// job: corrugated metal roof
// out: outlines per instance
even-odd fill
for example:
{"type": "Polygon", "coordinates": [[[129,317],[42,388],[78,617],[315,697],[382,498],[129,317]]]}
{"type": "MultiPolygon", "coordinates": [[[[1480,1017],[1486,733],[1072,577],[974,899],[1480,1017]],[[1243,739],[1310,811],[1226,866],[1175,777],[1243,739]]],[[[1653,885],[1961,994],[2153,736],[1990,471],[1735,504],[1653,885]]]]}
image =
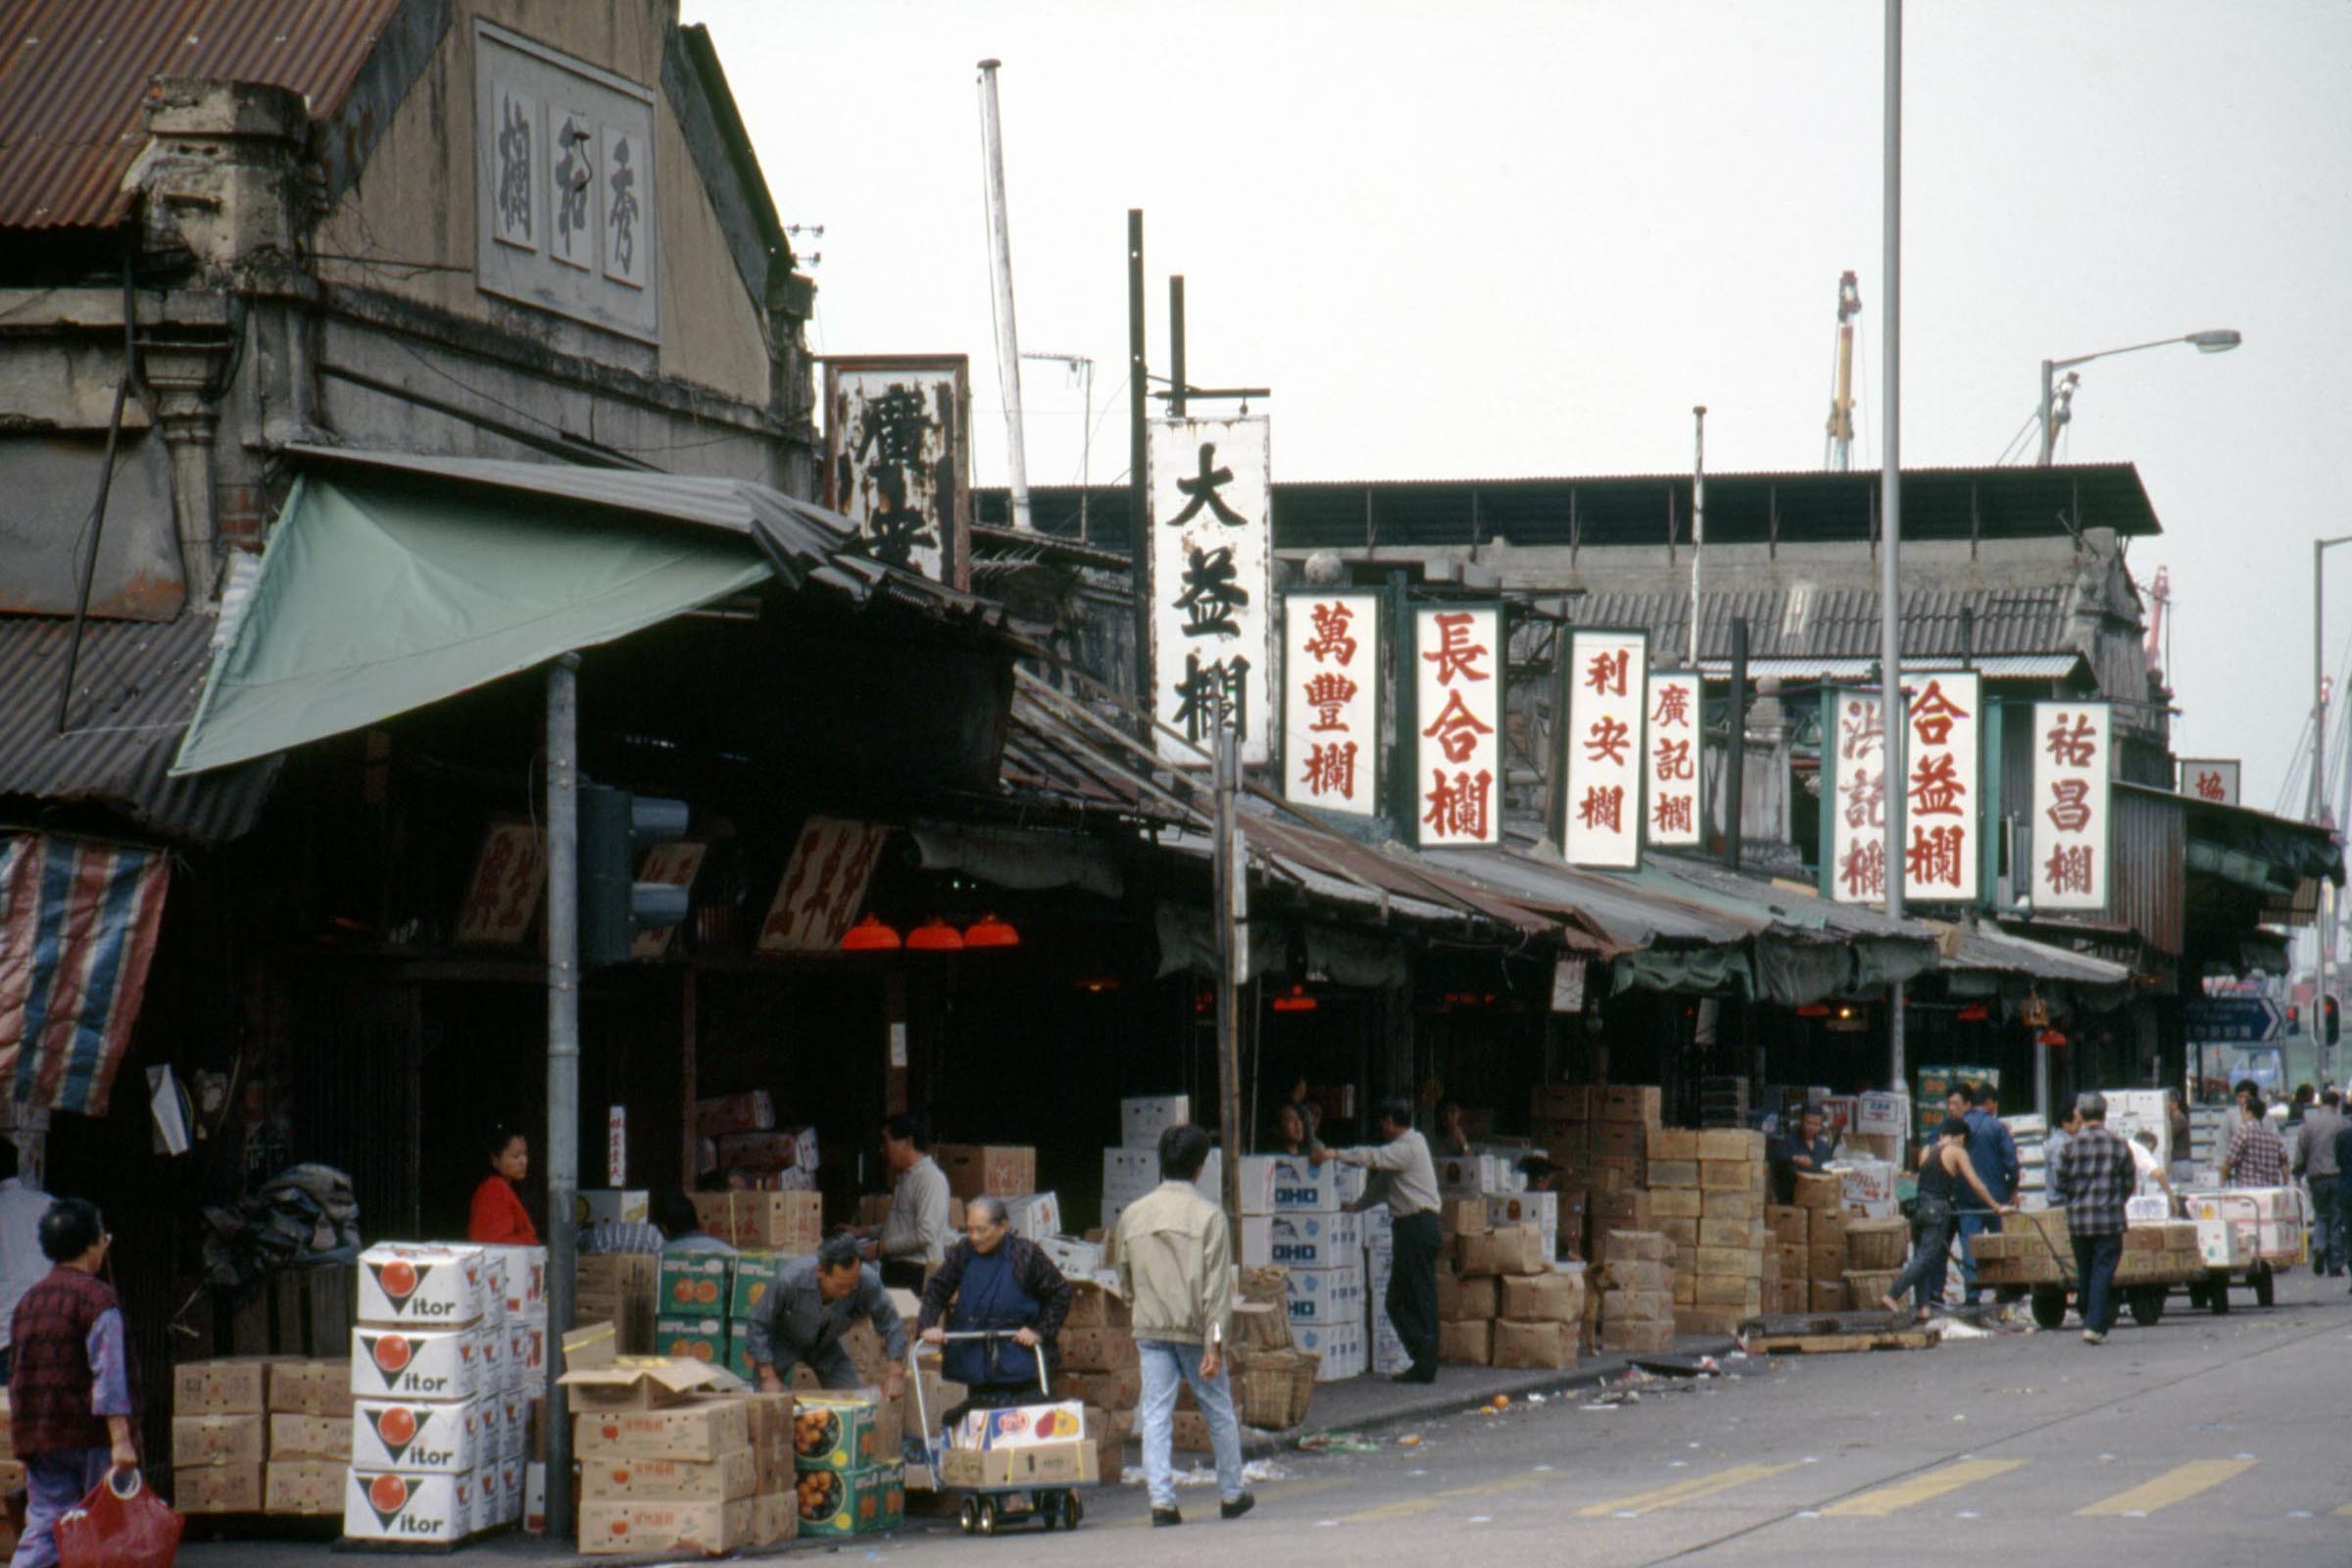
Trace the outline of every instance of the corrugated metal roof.
{"type": "Polygon", "coordinates": [[[110,227],[123,220],[131,206],[122,180],[147,139],[141,115],[152,83],[160,76],[230,79],[283,86],[305,94],[314,120],[338,106],[401,0],[3,0],[0,14],[0,228],[110,227]]]}
{"type": "MultiPolygon", "coordinates": [[[[2086,662],[2080,653],[2055,654],[2006,655],[1962,662],[1957,656],[1905,658],[1905,673],[1972,669],[1989,679],[2061,680],[2085,667],[2086,662]]],[[[1749,660],[1749,679],[1769,676],[1787,680],[1843,681],[1867,679],[1875,675],[1878,661],[1874,658],[1779,657],[1749,660]]],[[[1701,659],[1702,674],[1711,681],[1728,681],[1730,671],[1729,660],[1701,659]]]]}
{"type": "MultiPolygon", "coordinates": [[[[2081,645],[2075,626],[2076,589],[2070,584],[1994,588],[1913,587],[1902,595],[1901,637],[1904,656],[1990,657],[2075,653],[2081,645]]],[[[1700,661],[1728,660],[1735,619],[1747,620],[1751,661],[1781,658],[1876,659],[1880,635],[1880,593],[1874,589],[1768,589],[1701,593],[1700,661]]],[[[1648,628],[1656,645],[1679,652],[1689,647],[1689,593],[1595,591],[1575,601],[1570,613],[1581,626],[1648,628]]]]}
{"type": "Polygon", "coordinates": [[[197,777],[172,779],[168,774],[211,661],[212,618],[192,615],[163,624],[93,620],[84,625],[67,734],[57,732],[57,695],[73,646],[74,624],[69,618],[0,616],[0,797],[100,804],[164,837],[219,844],[251,828],[278,769],[275,758],[230,767],[197,777]]]}
{"type": "Polygon", "coordinates": [[[1957,952],[1941,959],[1940,966],[1947,971],[2008,973],[2035,979],[2098,987],[2126,985],[2132,977],[2129,967],[2087,955],[2077,954],[2010,934],[1988,926],[1950,927],[1957,937],[1957,952]]]}
{"type": "Polygon", "coordinates": [[[1660,941],[1677,944],[1729,945],[1740,943],[1771,928],[1771,920],[1759,914],[1736,912],[1712,902],[1679,898],[1507,848],[1420,850],[1415,857],[1470,882],[1532,907],[1576,914],[1592,924],[1621,949],[1641,949],[1660,941]]]}

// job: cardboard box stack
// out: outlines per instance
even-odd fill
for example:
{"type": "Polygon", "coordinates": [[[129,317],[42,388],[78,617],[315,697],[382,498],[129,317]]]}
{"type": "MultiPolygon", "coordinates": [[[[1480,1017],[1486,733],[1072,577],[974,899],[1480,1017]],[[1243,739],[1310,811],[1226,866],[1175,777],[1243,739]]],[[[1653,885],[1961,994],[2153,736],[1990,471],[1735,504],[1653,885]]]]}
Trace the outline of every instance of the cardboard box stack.
{"type": "Polygon", "coordinates": [[[509,1304],[529,1295],[532,1268],[544,1276],[544,1253],[537,1250],[486,1249],[472,1245],[393,1244],[371,1247],[359,1258],[357,1318],[350,1368],[353,1404],[351,1465],[344,1491],[344,1534],[349,1540],[435,1548],[521,1518],[529,1408],[527,1321],[510,1323],[509,1304]],[[513,1267],[518,1251],[525,1261],[519,1286],[513,1267]]]}
{"type": "MultiPolygon", "coordinates": [[[[1133,1097],[1121,1100],[1121,1140],[1103,1151],[1102,1226],[1105,1234],[1114,1231],[1122,1210],[1160,1185],[1157,1149],[1160,1134],[1168,1127],[1189,1122],[1192,1113],[1188,1095],[1133,1097]]],[[[1222,1152],[1212,1149],[1194,1186],[1212,1201],[1222,1204],[1222,1152]]]]}
{"type": "Polygon", "coordinates": [[[578,1325],[611,1324],[616,1333],[615,1348],[619,1354],[651,1355],[660,1303],[659,1257],[651,1253],[591,1253],[578,1256],[573,1314],[578,1325]]]}
{"type": "Polygon", "coordinates": [[[792,1396],[720,1393],[721,1379],[701,1363],[638,1358],[568,1370],[564,1379],[573,1410],[573,1446],[579,1469],[578,1538],[581,1553],[595,1555],[687,1552],[713,1555],[790,1541],[800,1525],[790,1501],[796,1404],[792,1396]]]}
{"type": "MultiPolygon", "coordinates": [[[[1064,1354],[1058,1387],[1063,1394],[1103,1416],[1090,1427],[1102,1450],[1097,1461],[1108,1480],[1118,1479],[1122,1443],[1133,1430],[1141,1392],[1140,1364],[1131,1332],[1132,1318],[1126,1301],[1098,1282],[1073,1280],[1071,1307],[1065,1317],[1060,1343],[1064,1354]],[[1073,1350],[1089,1365],[1080,1368],[1070,1361],[1073,1350]]],[[[1278,1308],[1266,1307],[1260,1313],[1286,1323],[1280,1314],[1278,1308]]]]}
{"type": "Polygon", "coordinates": [[[819,1164],[818,1144],[814,1128],[777,1128],[771,1097],[763,1089],[697,1101],[698,1170],[737,1170],[751,1175],[760,1190],[814,1192],[819,1164]]]}
{"type": "Polygon", "coordinates": [[[1342,1212],[1335,1167],[1294,1157],[1250,1155],[1239,1160],[1242,1216],[1239,1254],[1244,1268],[1282,1267],[1291,1342],[1319,1357],[1316,1376],[1326,1381],[1362,1375],[1367,1366],[1366,1328],[1369,1318],[1362,1224],[1358,1216],[1342,1212]]]}
{"type": "MultiPolygon", "coordinates": [[[[896,1528],[905,1512],[906,1469],[894,1430],[899,1424],[875,1399],[857,1394],[819,1393],[802,1395],[792,1419],[798,1531],[805,1536],[845,1539],[896,1528]]],[[[948,1485],[957,1485],[943,1463],[942,1480],[948,1485]]]]}
{"type": "MultiPolygon", "coordinates": [[[[1792,1205],[1804,1214],[1807,1296],[1805,1310],[1819,1312],[1856,1309],[1844,1277],[1848,1267],[1841,1179],[1834,1175],[1799,1173],[1794,1176],[1792,1205]]],[[[1875,1298],[1861,1305],[1866,1309],[1876,1305],[1875,1298]]]]}
{"type": "Polygon", "coordinates": [[[1498,1276],[1498,1304],[1492,1345],[1492,1364],[1499,1367],[1560,1369],[1574,1366],[1582,1341],[1586,1310],[1586,1269],[1582,1263],[1569,1262],[1520,1274],[1498,1276]]]}
{"type": "Polygon", "coordinates": [[[263,1507],[265,1463],[268,1445],[268,1361],[260,1357],[184,1364],[175,1369],[172,1429],[174,1500],[181,1513],[259,1513],[263,1507]]]}
{"type": "Polygon", "coordinates": [[[823,1239],[821,1195],[809,1190],[760,1191],[695,1194],[692,1200],[705,1232],[740,1250],[799,1255],[816,1251],[823,1239]]]}
{"type": "Polygon", "coordinates": [[[1546,1325],[1544,1329],[1512,1332],[1502,1330],[1504,1281],[1543,1278],[1551,1275],[1554,1235],[1533,1220],[1492,1224],[1486,1200],[1454,1199],[1441,1206],[1446,1246],[1438,1267],[1439,1361],[1474,1365],[1544,1365],[1565,1352],[1571,1365],[1580,1336],[1571,1328],[1564,1333],[1555,1318],[1560,1300],[1523,1291],[1523,1304],[1547,1314],[1523,1320],[1546,1325]],[[1505,1342],[1513,1360],[1498,1359],[1505,1342]]]}
{"type": "Polygon", "coordinates": [[[1557,1237],[1563,1252],[1596,1261],[1605,1248],[1600,1240],[1613,1230],[1647,1232],[1657,1227],[1647,1171],[1649,1133],[1660,1125],[1662,1097],[1656,1085],[1549,1085],[1538,1087],[1531,1096],[1532,1142],[1565,1172],[1555,1185],[1557,1237]]]}
{"type": "Polygon", "coordinates": [[[1603,1259],[1589,1266],[1588,1273],[1596,1303],[1599,1348],[1606,1351],[1653,1353],[1672,1349],[1676,1328],[1677,1305],[1674,1297],[1675,1264],[1679,1249],[1660,1232],[1607,1232],[1603,1259]]]}
{"type": "Polygon", "coordinates": [[[1768,1273],[1777,1299],[1781,1261],[1770,1246],[1764,1211],[1768,1186],[1763,1135],[1743,1129],[1672,1130],[1652,1128],[1648,1134],[1650,1195],[1660,1233],[1676,1244],[1678,1266],[1672,1282],[1677,1327],[1685,1333],[1729,1333],[1762,1309],[1768,1273]]]}

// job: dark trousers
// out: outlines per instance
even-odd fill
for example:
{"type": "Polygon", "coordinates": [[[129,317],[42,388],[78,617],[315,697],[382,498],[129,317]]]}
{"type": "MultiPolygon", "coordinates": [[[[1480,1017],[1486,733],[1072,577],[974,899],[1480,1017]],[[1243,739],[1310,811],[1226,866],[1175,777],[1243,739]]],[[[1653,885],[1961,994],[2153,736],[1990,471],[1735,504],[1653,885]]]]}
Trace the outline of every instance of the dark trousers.
{"type": "MultiPolygon", "coordinates": [[[[1915,1224],[1913,1251],[1905,1266],[1888,1289],[1887,1296],[1899,1303],[1906,1292],[1916,1292],[1916,1306],[1921,1309],[1943,1303],[1948,1251],[1957,1220],[1951,1216],[1933,1224],[1915,1224]]],[[[1867,1309],[1864,1303],[1855,1302],[1856,1309],[1867,1309]]]]}
{"type": "Polygon", "coordinates": [[[2120,1234],[2072,1237],[2080,1289],[2080,1312],[2085,1330],[2103,1335],[2113,1330],[2119,1306],[2113,1281],[2123,1252],[2124,1237],[2120,1234]]]}
{"type": "Polygon", "coordinates": [[[1440,1222],[1434,1211],[1396,1218],[1394,1222],[1394,1259],[1385,1303],[1393,1328],[1412,1358],[1412,1370],[1417,1373],[1435,1372],[1438,1357],[1439,1324],[1435,1267],[1442,1244],[1440,1222]]]}
{"type": "Polygon", "coordinates": [[[2311,1251],[2314,1270],[2326,1274],[2346,1264],[2346,1249],[2352,1242],[2341,1229],[2338,1176],[2315,1176],[2308,1178],[2314,1212],[2314,1222],[2311,1251]]]}

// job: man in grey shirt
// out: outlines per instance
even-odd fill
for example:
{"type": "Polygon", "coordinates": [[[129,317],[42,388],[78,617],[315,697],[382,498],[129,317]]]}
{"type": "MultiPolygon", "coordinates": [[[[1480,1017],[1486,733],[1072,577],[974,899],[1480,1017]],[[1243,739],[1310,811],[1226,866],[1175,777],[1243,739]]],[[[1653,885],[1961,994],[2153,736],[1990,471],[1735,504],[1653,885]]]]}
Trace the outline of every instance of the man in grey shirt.
{"type": "Polygon", "coordinates": [[[905,1114],[892,1116],[882,1129],[881,1146],[884,1161],[897,1180],[890,1211],[879,1230],[865,1233],[870,1239],[865,1256],[879,1263],[884,1283],[917,1292],[923,1289],[929,1271],[941,1263],[954,1235],[950,1220],[950,1188],[944,1172],[928,1152],[930,1139],[924,1124],[905,1114]]]}
{"type": "Polygon", "coordinates": [[[1371,1172],[1363,1199],[1348,1207],[1357,1211],[1385,1200],[1393,1215],[1394,1257],[1385,1305],[1393,1327],[1413,1359],[1410,1368],[1392,1377],[1394,1382],[1426,1384],[1436,1382],[1439,1328],[1435,1264],[1443,1242],[1437,1211],[1441,1197],[1426,1138],[1411,1126],[1413,1108],[1409,1100],[1392,1097],[1378,1107],[1378,1127],[1382,1143],[1338,1151],[1316,1148],[1312,1156],[1318,1167],[1329,1159],[1365,1167],[1371,1172]]]}
{"type": "Polygon", "coordinates": [[[2315,1211],[2312,1248],[2314,1271],[2330,1276],[2343,1276],[2347,1265],[2347,1246],[2352,1240],[2342,1232],[2337,1209],[2337,1191],[2341,1173],[2336,1160],[2336,1137],[2348,1124],[2341,1110],[2343,1095],[2331,1087],[2323,1094],[2319,1105],[2305,1112],[2294,1160],[2294,1172],[2306,1178],[2315,1211]]]}
{"type": "Polygon", "coordinates": [[[790,1259],[761,1297],[747,1327],[747,1350],[762,1392],[788,1392],[792,1367],[806,1361],[828,1391],[859,1388],[861,1379],[842,1341],[858,1317],[867,1318],[882,1337],[890,1363],[884,1374],[884,1396],[894,1399],[902,1394],[907,1346],[906,1331],[876,1271],[862,1262],[857,1241],[845,1235],[827,1240],[817,1253],[790,1259]]]}

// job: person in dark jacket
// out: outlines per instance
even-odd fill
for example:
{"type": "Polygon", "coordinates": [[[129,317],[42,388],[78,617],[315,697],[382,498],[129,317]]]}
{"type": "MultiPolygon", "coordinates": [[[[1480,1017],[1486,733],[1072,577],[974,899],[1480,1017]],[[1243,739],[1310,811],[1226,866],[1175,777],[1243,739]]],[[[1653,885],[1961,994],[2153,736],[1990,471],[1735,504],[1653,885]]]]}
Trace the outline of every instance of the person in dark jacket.
{"type": "Polygon", "coordinates": [[[944,1348],[942,1375],[966,1386],[970,1396],[962,1408],[994,1408],[1040,1401],[1040,1355],[1050,1378],[1058,1361],[1054,1342],[1071,1304],[1071,1288],[1055,1264],[1032,1241],[1010,1235],[1003,1200],[985,1196],[971,1200],[966,1208],[966,1238],[952,1247],[924,1289],[918,1320],[922,1340],[944,1348]],[[946,1334],[1004,1331],[1002,1339],[947,1343],[946,1334]]]}
{"type": "Polygon", "coordinates": [[[111,1246],[99,1209],[83,1200],[63,1198],[39,1221],[39,1246],[55,1267],[18,1302],[11,1324],[10,1424],[15,1457],[27,1467],[28,1496],[24,1530],[11,1568],[47,1568],[59,1560],[53,1532],[59,1519],[109,1475],[136,1471],[136,1410],[122,1316],[114,1288],[96,1277],[111,1246]]]}

